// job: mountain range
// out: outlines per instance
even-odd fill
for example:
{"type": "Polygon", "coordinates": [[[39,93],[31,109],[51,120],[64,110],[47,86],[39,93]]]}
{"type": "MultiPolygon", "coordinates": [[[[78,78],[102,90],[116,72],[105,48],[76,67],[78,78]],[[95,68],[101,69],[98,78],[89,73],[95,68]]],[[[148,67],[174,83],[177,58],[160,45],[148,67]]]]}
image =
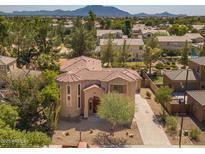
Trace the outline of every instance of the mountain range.
{"type": "Polygon", "coordinates": [[[97,16],[102,17],[102,16],[106,17],[129,17],[133,16],[140,17],[154,16],[159,17],[172,17],[187,16],[184,14],[173,14],[166,12],[153,14],[141,13],[136,14],[132,14],[128,12],[124,11],[112,6],[93,5],[89,5],[72,11],[68,10],[57,10],[51,11],[47,10],[31,11],[14,11],[11,13],[1,12],[0,10],[0,15],[5,16],[87,16],[88,13],[91,9],[97,16]]]}

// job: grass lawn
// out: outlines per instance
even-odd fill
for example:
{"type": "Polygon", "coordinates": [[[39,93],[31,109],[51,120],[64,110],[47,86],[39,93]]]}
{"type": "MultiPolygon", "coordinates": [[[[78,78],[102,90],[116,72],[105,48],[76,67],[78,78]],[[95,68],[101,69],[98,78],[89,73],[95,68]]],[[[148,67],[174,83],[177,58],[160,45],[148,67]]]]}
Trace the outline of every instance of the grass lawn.
{"type": "Polygon", "coordinates": [[[161,76],[157,76],[157,77],[153,79],[153,82],[156,84],[163,84],[163,77],[161,76]]]}
{"type": "Polygon", "coordinates": [[[144,67],[145,65],[145,63],[143,62],[126,62],[126,65],[129,67],[137,66],[140,67],[144,67]]]}

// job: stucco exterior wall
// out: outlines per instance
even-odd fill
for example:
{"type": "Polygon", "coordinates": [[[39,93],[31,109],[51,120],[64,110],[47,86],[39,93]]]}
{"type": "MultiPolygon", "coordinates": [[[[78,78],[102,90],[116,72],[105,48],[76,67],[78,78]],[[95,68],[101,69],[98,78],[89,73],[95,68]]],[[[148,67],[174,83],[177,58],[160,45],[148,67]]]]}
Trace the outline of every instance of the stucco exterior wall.
{"type": "Polygon", "coordinates": [[[183,48],[185,44],[185,42],[159,42],[159,45],[161,49],[168,50],[179,50],[183,48]]]}

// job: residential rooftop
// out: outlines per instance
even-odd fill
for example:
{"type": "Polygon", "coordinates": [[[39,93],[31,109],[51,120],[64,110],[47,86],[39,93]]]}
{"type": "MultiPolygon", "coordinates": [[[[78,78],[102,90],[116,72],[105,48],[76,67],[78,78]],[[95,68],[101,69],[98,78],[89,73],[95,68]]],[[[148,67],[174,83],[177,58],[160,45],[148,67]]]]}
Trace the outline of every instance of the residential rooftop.
{"type": "Polygon", "coordinates": [[[205,105],[205,90],[194,90],[190,91],[187,91],[188,96],[189,95],[199,103],[202,105],[205,105]]]}
{"type": "Polygon", "coordinates": [[[0,55],[0,64],[7,65],[11,63],[16,61],[16,58],[9,57],[3,56],[0,55]]]}
{"type": "MultiPolygon", "coordinates": [[[[184,81],[186,80],[187,70],[183,69],[178,69],[180,70],[169,70],[164,72],[164,76],[165,74],[169,79],[177,81],[184,81]]],[[[198,78],[197,73],[192,70],[189,70],[188,76],[188,80],[190,81],[194,81],[198,80],[198,78]]]]}
{"type": "MultiPolygon", "coordinates": [[[[132,45],[143,46],[144,44],[143,39],[134,39],[127,38],[123,39],[113,39],[113,44],[119,46],[123,45],[124,43],[124,41],[126,41],[126,45],[132,45]]],[[[100,45],[107,45],[109,40],[110,39],[100,39],[100,45]]]]}
{"type": "Polygon", "coordinates": [[[184,42],[189,41],[187,42],[191,42],[193,41],[189,38],[185,36],[157,36],[158,41],[161,42],[184,42]]]}
{"type": "Polygon", "coordinates": [[[200,57],[189,60],[195,63],[200,65],[204,65],[205,67],[205,55],[204,57],[200,57]]]}

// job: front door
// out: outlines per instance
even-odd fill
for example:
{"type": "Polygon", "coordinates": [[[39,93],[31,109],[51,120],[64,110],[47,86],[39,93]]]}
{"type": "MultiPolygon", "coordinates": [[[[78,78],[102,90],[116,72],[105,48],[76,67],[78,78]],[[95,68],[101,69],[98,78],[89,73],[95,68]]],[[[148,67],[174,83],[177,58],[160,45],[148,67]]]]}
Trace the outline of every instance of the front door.
{"type": "Polygon", "coordinates": [[[93,113],[97,113],[97,108],[99,104],[100,101],[99,98],[94,96],[93,99],[93,113]]]}

